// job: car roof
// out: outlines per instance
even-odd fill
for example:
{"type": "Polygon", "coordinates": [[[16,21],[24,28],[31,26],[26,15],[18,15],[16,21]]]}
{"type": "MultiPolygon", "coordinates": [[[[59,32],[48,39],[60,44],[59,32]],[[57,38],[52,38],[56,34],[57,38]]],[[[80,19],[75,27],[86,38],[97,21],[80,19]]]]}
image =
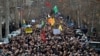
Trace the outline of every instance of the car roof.
{"type": "Polygon", "coordinates": [[[100,43],[100,42],[96,41],[89,41],[89,43],[100,43]]]}

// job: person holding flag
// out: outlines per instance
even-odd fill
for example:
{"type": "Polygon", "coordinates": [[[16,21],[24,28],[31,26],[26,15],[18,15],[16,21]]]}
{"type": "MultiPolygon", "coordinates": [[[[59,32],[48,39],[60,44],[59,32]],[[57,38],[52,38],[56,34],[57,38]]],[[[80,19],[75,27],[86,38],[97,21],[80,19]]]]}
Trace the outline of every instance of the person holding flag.
{"type": "Polygon", "coordinates": [[[46,37],[45,30],[42,30],[40,36],[42,41],[45,42],[46,42],[46,37]]]}

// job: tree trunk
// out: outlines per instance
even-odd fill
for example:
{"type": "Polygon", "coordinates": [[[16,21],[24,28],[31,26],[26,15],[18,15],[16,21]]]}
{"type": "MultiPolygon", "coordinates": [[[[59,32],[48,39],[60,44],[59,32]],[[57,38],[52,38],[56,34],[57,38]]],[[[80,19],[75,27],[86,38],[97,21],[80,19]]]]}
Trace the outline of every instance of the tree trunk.
{"type": "MultiPolygon", "coordinates": [[[[2,38],[2,18],[0,14],[0,39],[2,38]]],[[[1,14],[1,13],[0,13],[1,14]]]]}
{"type": "Polygon", "coordinates": [[[6,29],[5,27],[6,31],[5,34],[6,32],[6,38],[8,36],[9,32],[9,21],[10,17],[9,16],[10,12],[9,7],[9,0],[6,0],[6,20],[5,21],[6,25],[6,29]]]}

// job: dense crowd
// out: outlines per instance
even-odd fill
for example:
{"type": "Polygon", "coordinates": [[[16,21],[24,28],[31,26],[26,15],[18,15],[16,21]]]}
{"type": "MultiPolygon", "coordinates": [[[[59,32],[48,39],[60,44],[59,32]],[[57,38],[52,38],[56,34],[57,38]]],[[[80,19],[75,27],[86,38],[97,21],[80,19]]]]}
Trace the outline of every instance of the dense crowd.
{"type": "Polygon", "coordinates": [[[99,56],[98,52],[97,54],[94,48],[90,48],[87,44],[86,42],[82,42],[81,40],[83,37],[83,40],[86,36],[86,34],[84,38],[82,35],[80,39],[79,36],[76,36],[74,31],[76,30],[74,28],[70,28],[64,25],[63,26],[63,31],[61,31],[61,33],[57,35],[54,35],[52,29],[53,31],[53,27],[47,24],[46,25],[45,27],[40,29],[36,28],[34,30],[34,25],[33,28],[33,32],[30,34],[26,34],[23,28],[20,29],[22,30],[21,34],[15,37],[11,36],[13,37],[10,39],[9,38],[9,42],[8,44],[4,44],[0,45],[0,49],[2,49],[2,53],[1,51],[0,56],[99,56]],[[43,36],[46,38],[41,38],[41,36],[43,36]],[[40,34],[43,33],[43,35],[40,34]]]}
{"type": "Polygon", "coordinates": [[[11,38],[9,44],[4,44],[0,46],[1,49],[2,47],[2,54],[1,52],[0,56],[99,56],[95,51],[93,48],[91,48],[84,43],[80,42],[80,39],[74,36],[76,35],[72,33],[74,33],[74,29],[66,28],[61,34],[57,35],[53,35],[52,30],[52,29],[47,28],[43,31],[47,34],[44,35],[46,35],[46,39],[45,41],[41,40],[41,36],[40,34],[41,30],[40,29],[34,30],[35,31],[31,34],[26,34],[23,32],[19,35],[15,37],[11,38]]]}

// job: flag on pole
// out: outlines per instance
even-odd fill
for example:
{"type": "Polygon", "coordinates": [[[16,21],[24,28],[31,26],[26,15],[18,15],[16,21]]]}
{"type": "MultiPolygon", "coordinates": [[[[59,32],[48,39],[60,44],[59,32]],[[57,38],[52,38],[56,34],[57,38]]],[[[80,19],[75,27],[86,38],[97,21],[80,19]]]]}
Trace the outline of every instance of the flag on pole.
{"type": "Polygon", "coordinates": [[[53,17],[52,20],[51,26],[53,26],[55,23],[55,19],[53,17]]]}
{"type": "Polygon", "coordinates": [[[46,38],[45,31],[43,29],[40,35],[41,36],[41,40],[44,42],[46,42],[46,38]]]}
{"type": "Polygon", "coordinates": [[[47,3],[45,3],[48,8],[51,8],[51,3],[47,1],[45,2],[47,3]]]}
{"type": "Polygon", "coordinates": [[[48,18],[50,18],[51,17],[48,13],[48,18]]]}
{"type": "Polygon", "coordinates": [[[24,27],[26,24],[26,22],[24,18],[22,21],[22,26],[24,27]]]}
{"type": "Polygon", "coordinates": [[[58,7],[55,5],[53,8],[53,10],[55,14],[58,13],[58,7]]]}
{"type": "Polygon", "coordinates": [[[63,30],[62,25],[59,25],[58,29],[61,31],[63,30]]]}
{"type": "Polygon", "coordinates": [[[48,21],[48,22],[52,27],[55,23],[55,19],[53,18],[49,18],[48,21]]]}
{"type": "Polygon", "coordinates": [[[26,23],[24,19],[23,20],[23,24],[25,24],[26,23]]]}
{"type": "Polygon", "coordinates": [[[41,26],[44,27],[45,25],[45,23],[42,19],[41,24],[41,26]]]}

